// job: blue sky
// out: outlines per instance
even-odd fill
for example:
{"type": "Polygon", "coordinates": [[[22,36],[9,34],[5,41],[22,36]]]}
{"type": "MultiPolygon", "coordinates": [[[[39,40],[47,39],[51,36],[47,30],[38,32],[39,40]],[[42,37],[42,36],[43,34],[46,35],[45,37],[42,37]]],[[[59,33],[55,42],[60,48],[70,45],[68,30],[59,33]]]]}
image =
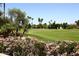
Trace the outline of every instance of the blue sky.
{"type": "MultiPolygon", "coordinates": [[[[55,23],[59,23],[68,22],[70,24],[72,24],[77,20],[79,19],[79,4],[74,4],[62,3],[64,4],[60,3],[59,4],[57,3],[58,4],[54,3],[6,3],[6,12],[8,9],[17,8],[18,8],[26,12],[27,14],[28,15],[34,18],[34,19],[33,23],[38,24],[38,19],[37,21],[38,17],[40,17],[44,19],[43,23],[48,23],[50,20],[55,21],[57,22],[55,23]]],[[[31,21],[30,20],[30,22],[31,22],[31,21]]]]}

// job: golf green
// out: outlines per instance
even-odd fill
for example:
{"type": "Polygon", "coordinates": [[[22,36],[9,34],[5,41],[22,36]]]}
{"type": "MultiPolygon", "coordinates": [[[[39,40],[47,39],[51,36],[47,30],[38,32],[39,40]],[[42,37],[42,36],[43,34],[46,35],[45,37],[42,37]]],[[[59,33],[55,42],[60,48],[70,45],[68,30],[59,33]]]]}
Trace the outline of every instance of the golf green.
{"type": "Polygon", "coordinates": [[[30,35],[44,41],[49,41],[62,40],[70,40],[79,41],[79,29],[30,29],[29,31],[29,35],[30,35]]]}

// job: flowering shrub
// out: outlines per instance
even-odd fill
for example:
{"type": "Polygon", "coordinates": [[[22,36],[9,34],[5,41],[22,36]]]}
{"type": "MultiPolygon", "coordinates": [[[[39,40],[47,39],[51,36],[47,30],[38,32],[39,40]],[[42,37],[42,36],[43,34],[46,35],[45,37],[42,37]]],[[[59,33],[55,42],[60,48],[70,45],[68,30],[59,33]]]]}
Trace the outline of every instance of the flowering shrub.
{"type": "Polygon", "coordinates": [[[50,43],[47,43],[39,41],[35,39],[33,39],[29,37],[17,37],[16,39],[13,37],[4,38],[7,40],[4,40],[3,44],[1,41],[0,43],[0,53],[3,53],[7,55],[14,56],[53,56],[51,55],[56,56],[79,56],[79,43],[77,42],[72,42],[74,41],[70,42],[72,41],[65,42],[67,41],[58,41],[50,43]]]}

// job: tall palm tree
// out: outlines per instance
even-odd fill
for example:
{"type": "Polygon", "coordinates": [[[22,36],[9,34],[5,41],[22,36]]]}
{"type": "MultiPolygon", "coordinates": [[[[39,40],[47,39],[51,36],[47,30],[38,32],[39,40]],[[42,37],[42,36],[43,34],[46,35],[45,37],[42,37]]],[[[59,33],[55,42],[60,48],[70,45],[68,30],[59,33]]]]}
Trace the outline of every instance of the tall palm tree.
{"type": "Polygon", "coordinates": [[[39,26],[41,29],[43,25],[42,24],[43,18],[38,18],[39,26]]]}
{"type": "Polygon", "coordinates": [[[43,21],[43,18],[41,18],[41,25],[43,21]]]}
{"type": "Polygon", "coordinates": [[[39,25],[40,24],[42,24],[43,18],[38,18],[39,25]]]}
{"type": "Polygon", "coordinates": [[[40,25],[40,18],[38,18],[38,21],[40,25]]]}
{"type": "Polygon", "coordinates": [[[32,23],[30,24],[33,24],[33,20],[35,19],[29,16],[27,16],[27,18],[32,20],[32,23]]]}
{"type": "Polygon", "coordinates": [[[27,16],[27,18],[32,20],[31,25],[32,25],[31,29],[33,26],[33,20],[35,19],[29,16],[27,16]]]}
{"type": "Polygon", "coordinates": [[[4,13],[4,21],[5,19],[5,3],[3,3],[4,13]]]}

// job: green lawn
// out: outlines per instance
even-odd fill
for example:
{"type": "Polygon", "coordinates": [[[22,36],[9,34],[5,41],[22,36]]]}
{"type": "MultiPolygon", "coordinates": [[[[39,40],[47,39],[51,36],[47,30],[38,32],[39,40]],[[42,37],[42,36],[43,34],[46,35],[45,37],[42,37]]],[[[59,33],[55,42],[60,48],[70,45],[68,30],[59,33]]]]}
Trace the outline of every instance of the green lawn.
{"type": "Polygon", "coordinates": [[[29,35],[33,36],[39,39],[40,40],[46,41],[50,41],[61,40],[61,41],[64,40],[74,40],[79,41],[79,29],[69,29],[63,30],[57,29],[59,30],[53,29],[30,29],[29,31],[29,35]]]}

